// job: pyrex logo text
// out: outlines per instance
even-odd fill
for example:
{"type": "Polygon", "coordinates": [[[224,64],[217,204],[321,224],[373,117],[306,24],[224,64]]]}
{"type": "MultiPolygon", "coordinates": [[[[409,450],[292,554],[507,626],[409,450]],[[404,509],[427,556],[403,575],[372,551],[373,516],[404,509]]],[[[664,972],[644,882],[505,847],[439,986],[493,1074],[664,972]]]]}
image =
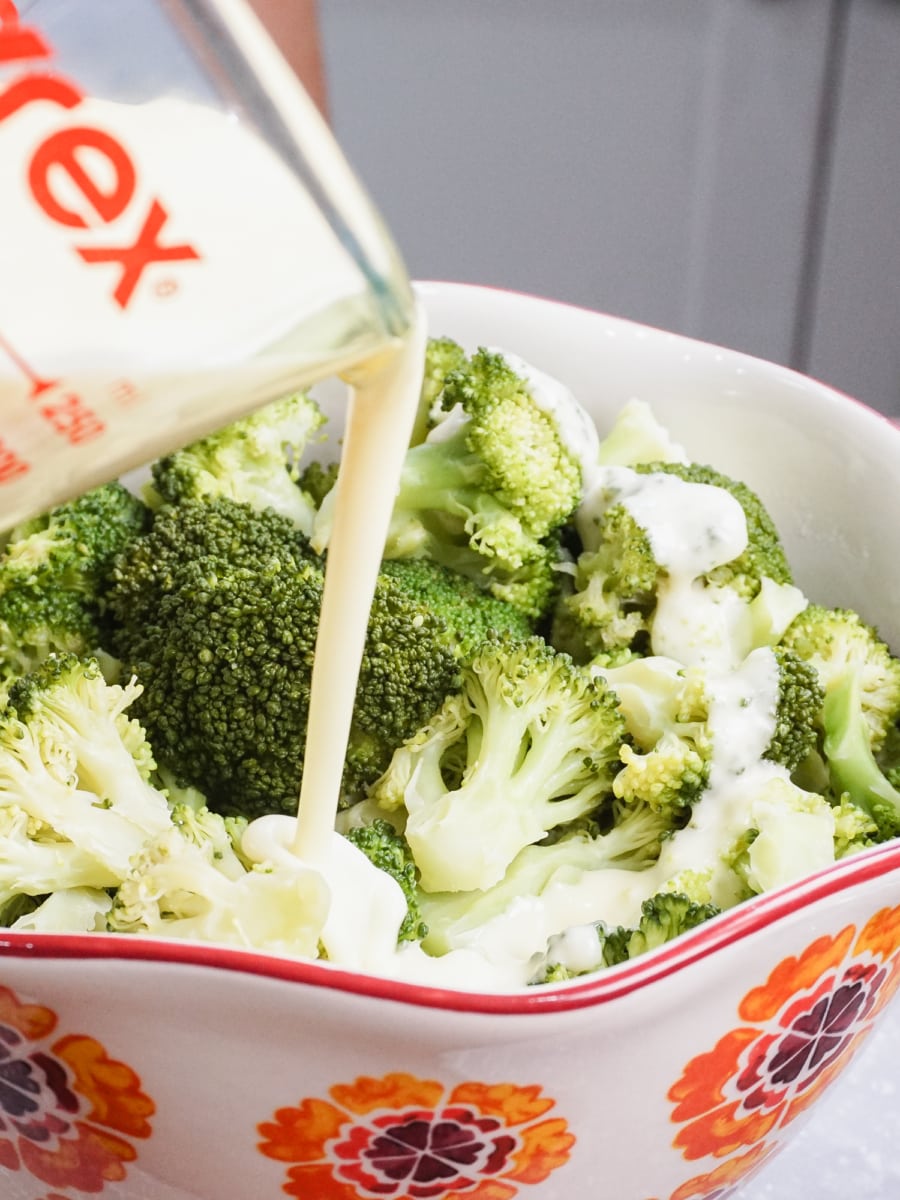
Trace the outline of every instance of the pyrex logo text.
{"type": "MultiPolygon", "coordinates": [[[[48,218],[63,228],[84,229],[110,225],[126,212],[135,196],[137,173],[132,157],[117,138],[94,126],[73,124],[47,137],[33,152],[27,174],[29,189],[35,201],[48,218]],[[69,183],[64,195],[58,185],[63,177],[69,183]],[[104,170],[91,172],[91,164],[103,164],[104,170]]],[[[169,214],[160,199],[153,197],[135,239],[127,245],[72,246],[86,264],[117,264],[120,268],[113,298],[122,309],[126,309],[147,267],[152,263],[195,260],[201,255],[188,243],[166,243],[162,237],[169,214]]],[[[41,102],[53,104],[75,111],[85,97],[78,87],[65,78],[39,66],[15,78],[0,93],[0,125],[28,105],[41,102]]],[[[23,26],[13,0],[0,0],[0,66],[18,61],[51,59],[52,51],[38,30],[23,26]]]]}

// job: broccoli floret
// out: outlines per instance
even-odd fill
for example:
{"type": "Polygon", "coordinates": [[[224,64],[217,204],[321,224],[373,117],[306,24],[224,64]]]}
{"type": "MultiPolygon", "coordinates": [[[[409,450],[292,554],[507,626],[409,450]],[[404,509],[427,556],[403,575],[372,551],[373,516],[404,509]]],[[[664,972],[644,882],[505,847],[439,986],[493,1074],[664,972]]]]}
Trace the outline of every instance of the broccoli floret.
{"type": "Polygon", "coordinates": [[[550,830],[592,812],[610,795],[625,727],[614,694],[536,636],[523,643],[503,638],[485,645],[463,669],[461,691],[449,697],[428,725],[395,754],[387,771],[374,787],[373,796],[388,811],[404,806],[407,816],[405,832],[421,875],[421,885],[427,891],[466,891],[493,886],[522,848],[541,839],[550,830]]]}
{"type": "Polygon", "coordinates": [[[628,804],[645,803],[658,810],[671,812],[673,823],[683,823],[689,811],[708,785],[713,746],[711,733],[708,727],[709,697],[706,675],[698,669],[684,669],[676,662],[660,656],[649,656],[612,668],[591,666],[592,673],[602,676],[618,696],[630,741],[623,743],[620,751],[623,767],[616,776],[613,786],[616,796],[628,804]]]}
{"type": "MultiPolygon", "coordinates": [[[[111,643],[115,651],[145,686],[136,711],[147,728],[160,763],[172,772],[177,783],[198,785],[213,809],[254,817],[269,812],[296,812],[305,744],[312,662],[323,586],[323,564],[289,520],[271,511],[257,512],[244,503],[220,499],[187,501],[159,511],[150,534],[134,543],[117,562],[107,602],[114,621],[111,643]]],[[[346,795],[355,797],[386,768],[393,751],[424,722],[458,681],[458,663],[441,618],[429,613],[386,576],[376,585],[345,769],[346,795]]]]}
{"type": "Polygon", "coordinates": [[[96,654],[102,644],[104,633],[99,599],[111,562],[123,547],[146,529],[150,515],[145,505],[122,485],[111,482],[15,527],[0,557],[0,690],[5,690],[14,678],[35,668],[51,653],[96,654]]]}
{"type": "Polygon", "coordinates": [[[419,407],[410,442],[414,446],[424,441],[429,430],[440,416],[440,396],[445,380],[449,374],[465,367],[467,356],[465,350],[450,337],[428,338],[426,346],[424,374],[419,407]]]}
{"type": "Polygon", "coordinates": [[[715,916],[721,911],[715,904],[696,902],[686,895],[669,892],[661,892],[643,902],[639,924],[633,929],[617,928],[601,933],[603,964],[610,966],[626,961],[656,948],[715,916]]]}
{"type": "Polygon", "coordinates": [[[550,638],[554,645],[583,663],[623,651],[646,653],[651,617],[656,601],[656,593],[662,569],[656,561],[646,532],[622,504],[614,504],[605,514],[599,525],[596,544],[578,555],[570,585],[562,590],[554,610],[550,638]]]}
{"type": "Polygon", "coordinates": [[[106,926],[114,932],[200,940],[251,947],[299,957],[317,958],[318,944],[328,913],[328,888],[317,871],[273,866],[246,868],[235,847],[242,828],[207,810],[175,807],[171,825],[142,847],[115,892],[106,926]]]}
{"type": "Polygon", "coordinates": [[[493,636],[506,635],[524,640],[534,633],[533,624],[518,606],[493,596],[467,577],[426,559],[407,559],[403,560],[386,560],[382,565],[382,576],[392,580],[415,602],[446,621],[451,641],[462,660],[466,659],[486,640],[493,636]]]}
{"type": "Polygon", "coordinates": [[[547,536],[570,516],[580,499],[581,477],[580,465],[564,443],[554,416],[538,404],[528,378],[516,372],[502,354],[482,348],[462,367],[445,376],[440,395],[442,410],[449,415],[435,427],[425,445],[410,450],[401,477],[394,518],[402,529],[410,517],[433,513],[446,520],[455,532],[489,561],[495,558],[512,570],[537,556],[534,543],[547,536]]]}
{"type": "Polygon", "coordinates": [[[801,658],[796,653],[782,645],[771,650],[778,665],[779,681],[777,705],[775,716],[775,731],[764,753],[764,757],[785,767],[789,772],[793,772],[807,757],[817,743],[817,725],[824,698],[824,693],[815,667],[801,658]]]}
{"type": "Polygon", "coordinates": [[[316,509],[320,507],[327,496],[336,485],[339,467],[339,461],[324,463],[318,460],[313,460],[306,464],[301,471],[298,482],[300,488],[309,498],[316,509]]]}
{"type": "Polygon", "coordinates": [[[417,883],[418,874],[407,840],[385,819],[376,819],[371,825],[349,829],[346,836],[376,866],[394,879],[399,885],[407,902],[407,914],[400,927],[398,941],[420,941],[427,935],[427,925],[422,921],[417,883]]]}
{"type": "Polygon", "coordinates": [[[125,686],[107,683],[96,659],[69,655],[52,655],[33,672],[16,680],[10,690],[8,711],[29,730],[49,768],[63,781],[91,794],[97,803],[114,806],[116,813],[147,833],[154,833],[168,823],[168,807],[164,796],[151,782],[157,765],[143,726],[128,710],[135,707],[142,690],[134,678],[125,686]]]}
{"type": "MultiPolygon", "coordinates": [[[[386,547],[387,558],[428,557],[463,573],[482,576],[486,587],[546,559],[545,540],[573,513],[581,494],[581,466],[563,439],[557,418],[537,401],[528,378],[515,370],[501,353],[480,349],[469,361],[444,377],[439,399],[444,417],[431,429],[423,443],[411,447],[405,459],[386,547]]],[[[312,543],[320,551],[326,548],[333,514],[327,500],[319,511],[312,543]]]]}
{"type": "Polygon", "coordinates": [[[145,497],[152,508],[189,499],[224,497],[243,502],[258,510],[272,508],[308,535],[312,530],[315,508],[312,499],[299,487],[300,459],[309,441],[322,425],[324,418],[315,401],[306,392],[299,392],[276,401],[223,428],[155,462],[151,468],[152,484],[145,489],[145,497]]]}
{"type": "Polygon", "coordinates": [[[145,840],[170,824],[166,797],[151,784],[155,764],[142,727],[126,713],[140,691],[133,681],[125,686],[106,684],[96,661],[70,656],[50,656],[36,672],[15,681],[9,705],[0,717],[0,908],[9,920],[9,903],[21,894],[36,897],[71,888],[105,889],[121,880],[145,840]]]}
{"type": "Polygon", "coordinates": [[[737,662],[755,646],[774,644],[807,601],[792,584],[788,565],[775,528],[759,497],[745,485],[700,464],[661,462],[599,469],[593,488],[578,510],[575,523],[582,542],[571,584],[560,592],[550,639],[582,663],[601,655],[665,653],[694,662],[724,652],[737,662]]]}
{"type": "Polygon", "coordinates": [[[151,517],[144,503],[120,483],[113,482],[98,487],[21,524],[11,531],[2,558],[2,588],[20,584],[33,585],[49,580],[56,586],[91,596],[110,563],[128,541],[144,532],[151,517]]]}
{"type": "Polygon", "coordinates": [[[823,756],[829,770],[834,795],[847,797],[875,822],[882,840],[900,834],[900,793],[880,768],[876,756],[894,730],[900,711],[900,660],[894,657],[875,629],[852,610],[811,605],[789,626],[782,643],[816,669],[825,697],[819,713],[823,756]]]}

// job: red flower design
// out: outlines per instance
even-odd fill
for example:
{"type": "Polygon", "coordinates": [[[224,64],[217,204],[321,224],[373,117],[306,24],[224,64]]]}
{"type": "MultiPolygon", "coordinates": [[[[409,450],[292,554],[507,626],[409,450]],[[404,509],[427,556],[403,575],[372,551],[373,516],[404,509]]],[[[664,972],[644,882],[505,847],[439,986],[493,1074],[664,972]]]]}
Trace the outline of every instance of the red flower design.
{"type": "Polygon", "coordinates": [[[283,1191],[298,1197],[316,1196],[317,1200],[509,1200],[519,1192],[515,1185],[540,1182],[567,1160],[574,1140],[562,1119],[544,1117],[554,1105],[535,1087],[465,1083],[447,1091],[440,1083],[397,1073],[378,1079],[361,1077],[352,1084],[332,1086],[329,1099],[304,1099],[297,1107],[278,1110],[272,1122],[262,1124],[260,1151],[268,1157],[291,1164],[283,1191]]]}
{"type": "MultiPolygon", "coordinates": [[[[138,1155],[131,1140],[150,1136],[149,1116],[155,1111],[152,1101],[140,1090],[140,1080],[128,1066],[109,1058],[100,1043],[84,1035],[67,1035],[50,1042],[58,1023],[56,1013],[42,1006],[22,1003],[11,990],[0,987],[0,1167],[10,1171],[25,1170],[51,1188],[74,1188],[87,1193],[99,1193],[108,1182],[125,1179],[125,1165],[138,1155]]],[[[56,1200],[54,1192],[46,1200],[56,1200]]]]}
{"type": "Polygon", "coordinates": [[[766,983],[749,991],[737,1009],[744,1024],[723,1035],[713,1049],[692,1059],[668,1094],[674,1105],[672,1120],[683,1124],[673,1142],[687,1160],[725,1160],[704,1175],[698,1175],[681,1186],[669,1200],[719,1200],[776,1148],[774,1135],[808,1107],[847,1063],[870,1030],[873,1020],[900,985],[900,909],[880,910],[859,932],[850,925],[835,936],[819,938],[797,957],[786,958],[773,970],[766,983]]]}

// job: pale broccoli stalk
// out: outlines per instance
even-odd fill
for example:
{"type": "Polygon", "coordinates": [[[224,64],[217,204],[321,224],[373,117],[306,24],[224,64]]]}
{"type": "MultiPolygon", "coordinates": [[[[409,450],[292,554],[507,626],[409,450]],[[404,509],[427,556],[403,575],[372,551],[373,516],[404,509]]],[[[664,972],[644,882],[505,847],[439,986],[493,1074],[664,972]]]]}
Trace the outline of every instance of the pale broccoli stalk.
{"type": "Polygon", "coordinates": [[[24,932],[103,932],[106,928],[106,915],[113,904],[109,892],[93,887],[70,886],[51,893],[44,899],[8,922],[9,929],[24,932]]]}
{"type": "Polygon", "coordinates": [[[653,865],[672,826],[667,816],[645,805],[615,806],[614,824],[604,833],[591,823],[564,828],[557,839],[528,846],[519,852],[500,881],[485,890],[468,892],[419,893],[420,910],[428,930],[422,945],[429,953],[442,955],[456,949],[480,949],[490,956],[528,958],[558,930],[553,924],[553,907],[543,907],[542,897],[564,894],[575,897],[571,911],[583,911],[585,904],[603,904],[611,895],[639,885],[641,873],[653,865]]]}
{"type": "Polygon", "coordinates": [[[243,502],[260,511],[270,508],[287,518],[307,536],[312,532],[316,504],[299,486],[301,456],[325,420],[315,401],[306,392],[299,392],[276,401],[223,428],[157,461],[152,468],[152,483],[145,486],[144,497],[151,508],[158,509],[165,503],[179,503],[186,499],[224,497],[243,502]]]}
{"type": "Polygon", "coordinates": [[[136,694],[136,689],[106,684],[95,661],[53,656],[35,673],[18,680],[12,690],[10,705],[0,718],[0,809],[6,810],[7,863],[21,859],[21,873],[16,888],[36,895],[65,886],[109,887],[125,874],[131,857],[140,850],[145,837],[169,825],[167,799],[147,781],[153,763],[142,732],[122,711],[136,694]],[[58,857],[55,865],[41,847],[50,846],[58,857]],[[95,863],[92,877],[87,862],[95,863]],[[23,825],[19,813],[28,817],[23,825]]]}
{"type": "Polygon", "coordinates": [[[836,797],[845,796],[875,822],[882,840],[900,834],[900,794],[885,774],[875,757],[893,734],[900,714],[900,660],[893,656],[874,628],[853,611],[810,605],[790,626],[782,643],[816,668],[825,696],[819,715],[823,753],[836,797]]]}
{"type": "MultiPolygon", "coordinates": [[[[102,889],[116,885],[127,866],[129,854],[138,850],[142,835],[122,830],[114,818],[104,822],[105,810],[93,810],[89,799],[48,780],[32,769],[31,784],[38,795],[32,810],[40,808],[42,799],[49,815],[65,810],[65,801],[72,799],[74,810],[67,828],[74,840],[16,804],[4,802],[0,810],[0,925],[14,924],[23,898],[33,898],[34,903],[51,893],[68,894],[69,890],[102,889]],[[124,844],[114,845],[109,832],[119,833],[124,844]],[[45,793],[52,789],[54,794],[48,806],[45,793]],[[57,808],[56,802],[59,792],[61,803],[57,808]]],[[[0,778],[5,789],[12,781],[0,766],[0,778]]],[[[66,921],[56,928],[71,928],[66,921]]],[[[7,759],[0,746],[0,760],[7,759]]]]}
{"type": "Polygon", "coordinates": [[[543,838],[547,831],[593,812],[610,793],[624,727],[614,694],[536,637],[524,642],[501,640],[487,645],[464,667],[461,691],[449,697],[430,724],[396,753],[390,766],[372,793],[386,811],[403,806],[408,814],[404,831],[421,874],[421,886],[427,891],[467,891],[495,884],[522,848],[543,838]]]}
{"type": "Polygon", "coordinates": [[[114,894],[106,925],[111,931],[169,938],[183,938],[252,948],[298,957],[317,958],[319,941],[328,914],[329,891],[318,871],[277,865],[247,868],[234,845],[244,826],[207,811],[175,807],[172,826],[145,844],[114,894]]]}
{"type": "Polygon", "coordinates": [[[657,419],[648,401],[631,398],[618,412],[612,426],[599,444],[598,463],[602,466],[617,466],[634,467],[638,465],[660,462],[689,463],[689,457],[683,446],[673,440],[670,433],[657,419]]]}
{"type": "Polygon", "coordinates": [[[36,744],[46,765],[59,779],[94,797],[93,803],[113,808],[117,817],[149,835],[162,831],[169,823],[168,805],[164,794],[151,783],[156,764],[143,727],[126,712],[143,690],[134,678],[125,685],[107,683],[96,660],[72,655],[51,655],[37,670],[17,680],[10,691],[9,706],[36,744]]]}

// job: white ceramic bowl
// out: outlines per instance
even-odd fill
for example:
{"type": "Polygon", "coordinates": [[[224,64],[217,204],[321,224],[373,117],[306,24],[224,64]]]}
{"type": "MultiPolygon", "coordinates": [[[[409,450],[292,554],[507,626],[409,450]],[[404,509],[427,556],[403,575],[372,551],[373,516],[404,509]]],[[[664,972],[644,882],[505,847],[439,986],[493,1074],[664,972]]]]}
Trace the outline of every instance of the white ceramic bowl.
{"type": "MultiPolygon", "coordinates": [[[[288,1194],[306,1200],[720,1200],[778,1151],[857,1051],[900,983],[900,844],[891,843],[834,866],[814,878],[745,904],[642,959],[560,988],[497,996],[428,989],[235,950],[118,936],[3,935],[0,981],[0,1175],[6,1200],[60,1200],[87,1195],[162,1200],[253,1200],[288,1194]]],[[[886,518],[900,509],[900,435],[886,420],[816,382],[740,354],[548,301],[458,285],[424,284],[420,286],[434,333],[506,347],[567,382],[603,424],[630,396],[644,397],[693,456],[745,480],[760,492],[782,532],[799,584],[818,601],[855,607],[900,646],[900,527],[886,518]]]]}

